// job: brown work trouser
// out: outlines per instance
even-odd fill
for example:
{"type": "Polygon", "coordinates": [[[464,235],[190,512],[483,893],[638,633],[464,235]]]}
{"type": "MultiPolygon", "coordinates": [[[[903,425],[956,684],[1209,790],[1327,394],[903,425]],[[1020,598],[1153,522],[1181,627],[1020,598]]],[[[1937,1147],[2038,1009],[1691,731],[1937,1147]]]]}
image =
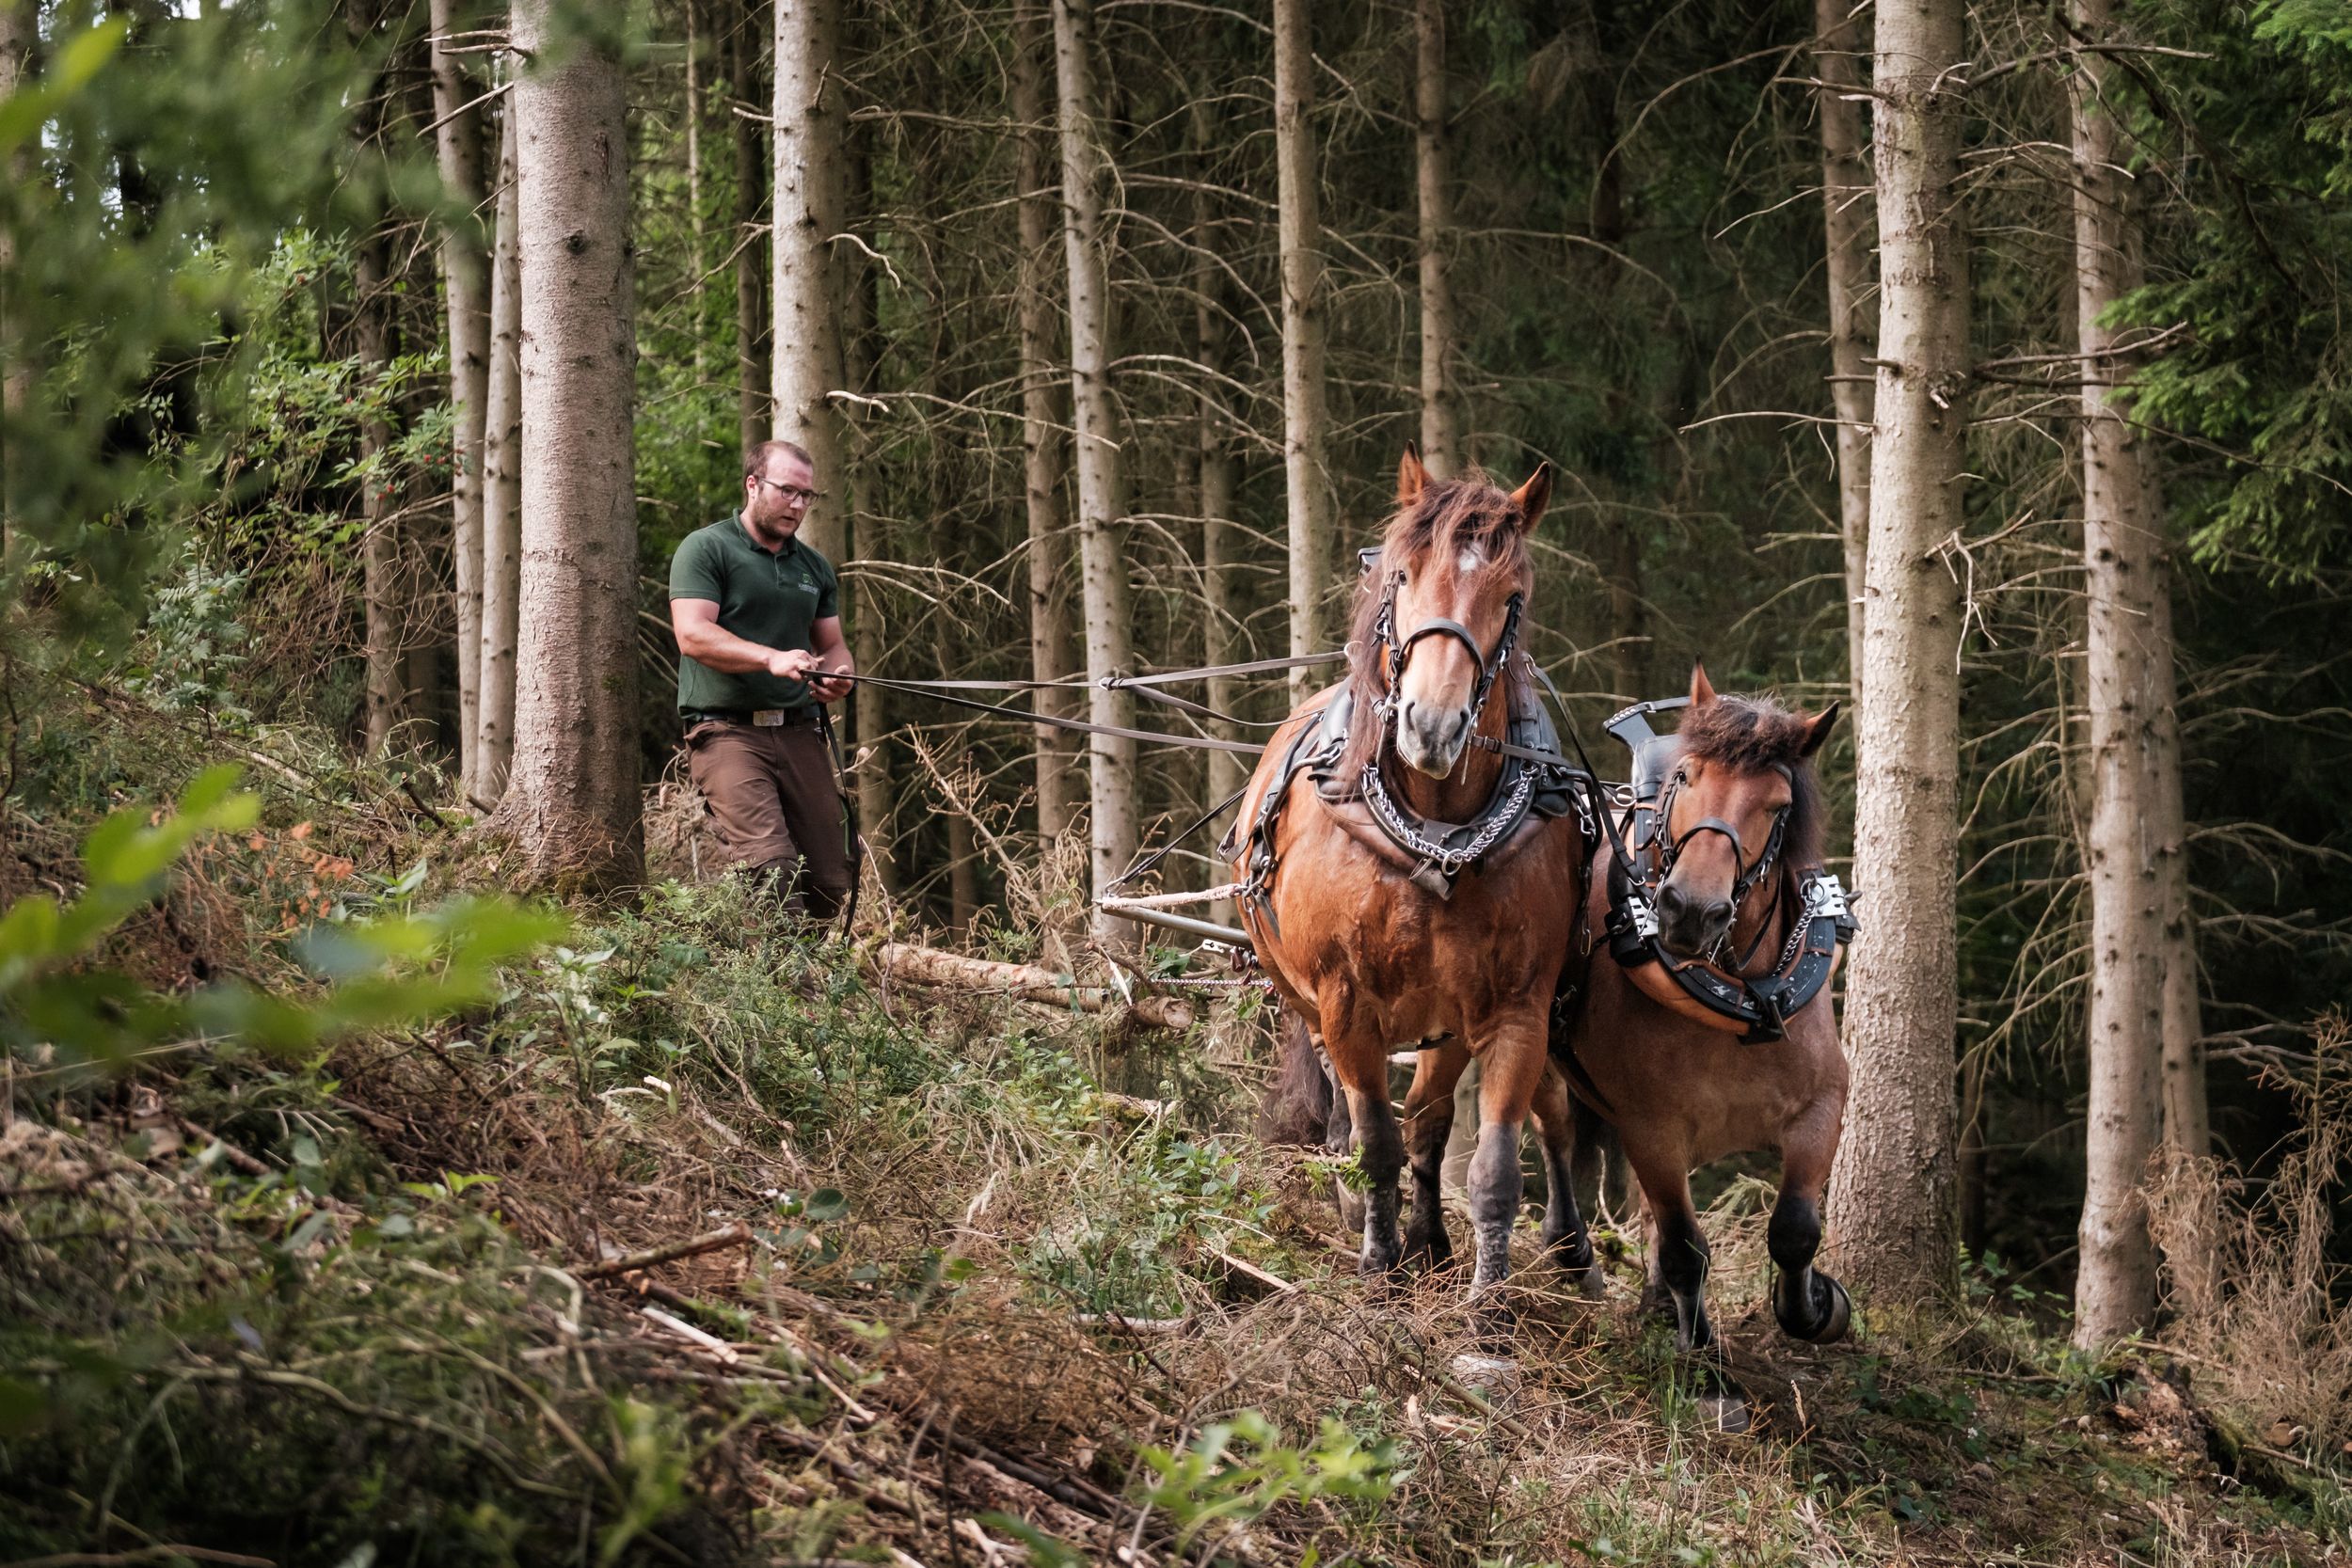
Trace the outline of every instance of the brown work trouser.
{"type": "Polygon", "coordinates": [[[802,908],[819,918],[832,918],[847,900],[852,885],[839,798],[823,733],[813,721],[771,728],[719,721],[695,723],[686,735],[691,778],[707,804],[731,861],[756,873],[771,873],[788,908],[802,908]]]}

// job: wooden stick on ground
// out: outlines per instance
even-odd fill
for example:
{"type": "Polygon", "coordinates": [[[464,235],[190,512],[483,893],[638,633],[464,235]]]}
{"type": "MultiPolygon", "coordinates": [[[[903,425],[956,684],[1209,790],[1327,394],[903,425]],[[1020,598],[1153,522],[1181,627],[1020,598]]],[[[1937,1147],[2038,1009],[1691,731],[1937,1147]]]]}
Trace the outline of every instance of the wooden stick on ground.
{"type": "MultiPolygon", "coordinates": [[[[1116,1011],[1125,1005],[1115,990],[1075,985],[1054,972],[1039,966],[998,962],[901,942],[887,942],[877,949],[872,962],[891,977],[924,985],[1005,993],[1025,1000],[1093,1012],[1116,1011]]],[[[1195,1016],[1190,1006],[1172,997],[1144,996],[1134,1003],[1134,1015],[1148,1024],[1179,1032],[1191,1026],[1195,1016]]]]}
{"type": "Polygon", "coordinates": [[[603,1278],[733,1246],[749,1244],[754,1238],[748,1224],[739,1221],[713,1231],[601,1262],[575,1271],[575,1276],[581,1279],[603,1278]]]}

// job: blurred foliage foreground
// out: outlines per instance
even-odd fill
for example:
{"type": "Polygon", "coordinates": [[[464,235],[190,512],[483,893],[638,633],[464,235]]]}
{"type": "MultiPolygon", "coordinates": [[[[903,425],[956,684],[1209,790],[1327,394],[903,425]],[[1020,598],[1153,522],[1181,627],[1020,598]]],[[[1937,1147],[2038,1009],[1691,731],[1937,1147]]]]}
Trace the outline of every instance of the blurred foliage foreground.
{"type": "Polygon", "coordinates": [[[448,893],[486,864],[465,822],[414,809],[393,777],[353,766],[329,737],[287,728],[245,736],[261,792],[195,765],[210,742],[173,712],[107,696],[49,716],[51,753],[103,784],[82,810],[10,811],[0,934],[0,1561],[471,1562],[2317,1562],[2342,1557],[2348,1349],[2341,1306],[2295,1259],[2322,1256],[2344,1121],[2339,1079],[2313,1087],[2298,1208],[2237,1199],[2216,1173],[2184,1173],[2165,1211],[2177,1225],[2260,1225],[2168,1338],[2088,1365],[2064,1351],[2058,1302],[1979,1260],[1963,1310],[1912,1317],[1882,1302],[1853,1343],[1819,1350],[1781,1341],[1765,1308],[1764,1184],[1735,1179],[1708,1216],[1730,1371],[1752,1396],[1754,1433],[1710,1432],[1667,1332],[1638,1315],[1639,1257],[1616,1243],[1610,1302],[1593,1307],[1528,1270],[1503,1360],[1442,1281],[1379,1299],[1357,1280],[1328,1202],[1329,1164],[1248,1137],[1265,1028],[1247,1004],[1212,1011],[1183,1039],[999,997],[911,994],[868,981],[855,950],[775,923],[734,883],[664,884],[570,916],[448,893]],[[644,1270],[614,1262],[701,1236],[719,1244],[644,1270]]]}

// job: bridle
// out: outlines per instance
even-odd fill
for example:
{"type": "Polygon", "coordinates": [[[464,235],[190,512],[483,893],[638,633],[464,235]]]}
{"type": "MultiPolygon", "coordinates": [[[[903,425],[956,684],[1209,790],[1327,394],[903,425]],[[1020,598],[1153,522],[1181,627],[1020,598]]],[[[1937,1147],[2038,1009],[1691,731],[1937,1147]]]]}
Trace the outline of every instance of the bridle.
{"type": "MultiPolygon", "coordinates": [[[[1737,828],[1719,816],[1708,816],[1677,835],[1672,832],[1673,808],[1678,790],[1689,784],[1687,764],[1679,764],[1661,793],[1652,832],[1659,849],[1657,885],[1662,885],[1686,845],[1702,832],[1715,832],[1729,840],[1736,863],[1732,898],[1736,925],[1739,909],[1749,894],[1771,874],[1783,849],[1791,804],[1777,808],[1764,847],[1752,863],[1747,861],[1743,843],[1737,828]]],[[[1786,765],[1774,764],[1772,769],[1795,787],[1793,773],[1786,765]]]]}
{"type": "MultiPolygon", "coordinates": [[[[1474,731],[1486,705],[1515,647],[1525,608],[1524,594],[1515,592],[1507,602],[1503,626],[1491,655],[1480,646],[1474,634],[1459,621],[1433,616],[1400,639],[1395,628],[1395,606],[1398,590],[1406,582],[1409,574],[1400,568],[1388,576],[1371,631],[1380,646],[1384,689],[1375,705],[1375,713],[1385,731],[1394,722],[1402,676],[1412,649],[1426,637],[1450,637],[1466,647],[1481,671],[1470,705],[1470,724],[1474,731]]],[[[1369,568],[1379,552],[1365,551],[1365,563],[1369,568]]]]}
{"type": "MultiPolygon", "coordinates": [[[[1708,816],[1676,833],[1672,817],[1676,795],[1690,783],[1686,763],[1677,756],[1672,775],[1658,791],[1655,804],[1629,789],[1636,842],[1629,847],[1606,800],[1598,813],[1607,847],[1608,946],[1613,959],[1628,970],[1656,964],[1683,994],[1752,1043],[1783,1039],[1788,1021],[1820,993],[1835,971],[1837,950],[1853,938],[1857,927],[1837,877],[1819,865],[1797,866],[1788,890],[1772,874],[1783,855],[1793,804],[1776,811],[1768,841],[1751,863],[1738,830],[1721,817],[1708,816]],[[1684,848],[1703,832],[1718,832],[1731,843],[1735,859],[1733,927],[1748,895],[1771,879],[1774,907],[1761,925],[1756,942],[1724,971],[1714,968],[1721,951],[1692,960],[1676,957],[1663,947],[1655,896],[1684,848]],[[1793,891],[1797,906],[1783,945],[1765,974],[1748,974],[1750,963],[1778,917],[1784,891],[1793,891]]],[[[1641,716],[1677,704],[1637,704],[1610,721],[1609,731],[1637,749],[1654,740],[1641,716]]],[[[1795,789],[1793,769],[1775,766],[1795,789]]]]}

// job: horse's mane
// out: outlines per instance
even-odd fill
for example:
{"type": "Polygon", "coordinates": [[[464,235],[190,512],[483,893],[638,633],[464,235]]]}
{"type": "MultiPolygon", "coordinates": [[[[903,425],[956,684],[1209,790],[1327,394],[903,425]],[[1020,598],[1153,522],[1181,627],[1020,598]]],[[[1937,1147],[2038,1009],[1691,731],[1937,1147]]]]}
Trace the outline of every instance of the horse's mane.
{"type": "Polygon", "coordinates": [[[1720,695],[1707,706],[1689,709],[1677,732],[1688,756],[1742,772],[1759,772],[1776,766],[1788,768],[1793,796],[1784,838],[1783,863],[1796,869],[1822,864],[1826,828],[1820,790],[1811,758],[1804,753],[1814,719],[1784,708],[1768,699],[1720,695]]]}
{"type": "MultiPolygon", "coordinates": [[[[1373,758],[1382,731],[1369,717],[1384,691],[1384,650],[1375,635],[1375,624],[1390,575],[1399,568],[1436,562],[1441,571],[1454,572],[1465,552],[1475,550],[1482,562],[1469,585],[1477,595],[1531,591],[1534,568],[1519,507],[1480,469],[1472,467],[1457,478],[1429,481],[1412,505],[1400,508],[1385,528],[1378,562],[1359,585],[1349,635],[1349,685],[1355,705],[1348,741],[1337,766],[1340,776],[1353,780],[1373,758]]],[[[1505,673],[1505,699],[1528,683],[1520,659],[1505,673]]],[[[1414,628],[1398,626],[1399,637],[1414,628]]]]}

